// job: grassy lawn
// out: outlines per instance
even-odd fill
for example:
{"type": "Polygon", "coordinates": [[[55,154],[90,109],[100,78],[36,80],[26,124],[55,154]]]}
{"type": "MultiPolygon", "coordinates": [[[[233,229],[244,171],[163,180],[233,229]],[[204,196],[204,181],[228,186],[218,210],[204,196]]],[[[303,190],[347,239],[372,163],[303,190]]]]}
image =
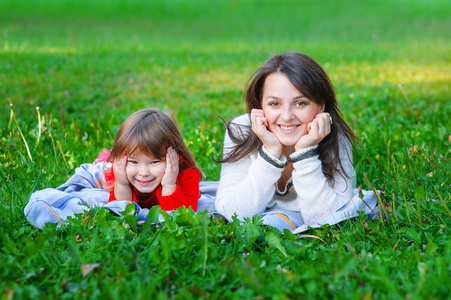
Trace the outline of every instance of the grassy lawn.
{"type": "Polygon", "coordinates": [[[150,298],[210,298],[289,299],[296,298],[433,299],[450,298],[451,258],[451,183],[450,179],[451,107],[450,103],[451,71],[451,2],[446,0],[331,1],[207,0],[148,1],[144,0],[36,0],[2,0],[0,4],[0,215],[0,291],[2,298],[150,298]],[[145,224],[142,230],[134,229],[134,218],[119,219],[98,208],[77,217],[61,228],[50,225],[40,232],[25,219],[23,209],[31,192],[63,184],[80,164],[93,161],[102,149],[112,147],[113,138],[124,119],[135,110],[151,106],[171,110],[179,122],[184,138],[209,180],[219,180],[220,166],[211,159],[220,157],[225,127],[215,114],[227,119],[245,112],[242,94],[249,77],[271,54],[289,50],[303,52],[313,57],[326,69],[335,87],[345,118],[360,139],[353,156],[359,184],[366,190],[381,189],[387,218],[384,222],[361,216],[337,225],[310,230],[307,234],[321,238],[281,233],[265,226],[256,218],[243,225],[212,221],[207,214],[181,209],[158,229],[145,224]]]}

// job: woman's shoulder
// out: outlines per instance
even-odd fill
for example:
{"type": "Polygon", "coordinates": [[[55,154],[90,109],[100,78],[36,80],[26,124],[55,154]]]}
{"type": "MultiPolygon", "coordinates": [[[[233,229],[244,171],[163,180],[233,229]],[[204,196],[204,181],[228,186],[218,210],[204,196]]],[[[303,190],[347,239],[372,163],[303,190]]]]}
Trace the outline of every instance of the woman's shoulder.
{"type": "Polygon", "coordinates": [[[227,127],[228,131],[232,131],[234,135],[238,137],[245,138],[250,130],[251,126],[251,122],[249,114],[244,114],[230,120],[227,127]]]}
{"type": "Polygon", "coordinates": [[[230,120],[230,124],[237,125],[250,125],[251,123],[250,119],[250,115],[246,113],[246,114],[241,115],[230,120]]]}
{"type": "Polygon", "coordinates": [[[339,133],[337,137],[340,150],[346,150],[346,152],[350,152],[352,155],[352,143],[350,138],[349,137],[342,133],[339,133]]]}

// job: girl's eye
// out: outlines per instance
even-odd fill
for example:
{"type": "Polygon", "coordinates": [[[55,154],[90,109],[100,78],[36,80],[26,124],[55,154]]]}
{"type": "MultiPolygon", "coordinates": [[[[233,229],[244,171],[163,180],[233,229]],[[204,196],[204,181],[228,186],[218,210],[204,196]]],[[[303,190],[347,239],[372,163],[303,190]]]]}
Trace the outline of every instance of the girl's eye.
{"type": "Polygon", "coordinates": [[[295,105],[298,106],[304,106],[308,104],[304,101],[297,101],[295,105]]]}
{"type": "Polygon", "coordinates": [[[158,164],[161,162],[159,161],[153,161],[149,164],[154,165],[158,164]]]}
{"type": "Polygon", "coordinates": [[[128,163],[132,164],[136,164],[138,162],[134,160],[128,160],[128,163]]]}
{"type": "Polygon", "coordinates": [[[279,102],[273,101],[269,103],[269,107],[270,106],[276,107],[279,106],[279,102]]]}

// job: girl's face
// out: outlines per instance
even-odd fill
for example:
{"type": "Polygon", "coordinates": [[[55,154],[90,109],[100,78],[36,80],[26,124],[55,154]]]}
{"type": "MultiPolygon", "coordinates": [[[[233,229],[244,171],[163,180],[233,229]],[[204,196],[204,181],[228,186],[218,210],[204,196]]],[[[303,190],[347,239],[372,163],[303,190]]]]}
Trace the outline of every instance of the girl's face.
{"type": "Polygon", "coordinates": [[[126,170],[126,174],[129,181],[137,190],[139,192],[140,196],[147,197],[154,193],[157,188],[160,184],[164,175],[166,166],[165,162],[159,159],[154,158],[138,152],[139,153],[134,153],[127,158],[126,170]]]}
{"type": "Polygon", "coordinates": [[[305,97],[289,80],[287,76],[281,73],[273,73],[266,77],[263,88],[262,109],[268,122],[268,130],[275,134],[281,144],[287,147],[294,146],[302,136],[308,133],[308,124],[314,119],[316,115],[324,110],[324,104],[319,104],[305,97]]]}

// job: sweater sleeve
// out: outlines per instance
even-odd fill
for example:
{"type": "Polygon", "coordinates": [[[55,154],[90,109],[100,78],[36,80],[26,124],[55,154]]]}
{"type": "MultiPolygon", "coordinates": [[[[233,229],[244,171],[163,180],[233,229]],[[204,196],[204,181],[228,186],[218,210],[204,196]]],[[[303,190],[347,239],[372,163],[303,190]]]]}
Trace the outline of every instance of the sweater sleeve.
{"type": "MultiPolygon", "coordinates": [[[[284,167],[276,166],[285,164],[263,149],[263,153],[257,155],[256,159],[253,160],[250,155],[236,162],[222,164],[220,179],[215,206],[219,213],[230,219],[235,214],[241,219],[244,217],[251,217],[256,214],[264,212],[268,204],[272,199],[275,192],[275,184],[281,176],[284,167]]],[[[226,131],[224,142],[223,158],[225,157],[235,145],[226,131]]],[[[239,132],[238,126],[245,125],[240,128],[243,130],[246,124],[250,124],[249,116],[245,115],[235,119],[234,124],[238,124],[234,128],[239,132]]]]}
{"type": "Polygon", "coordinates": [[[194,211],[197,211],[198,200],[200,195],[199,192],[199,187],[200,173],[197,169],[189,168],[180,173],[177,182],[177,188],[171,195],[163,196],[161,194],[162,189],[158,189],[156,193],[157,198],[160,204],[162,210],[168,211],[176,209],[183,206],[187,207],[191,207],[194,211]]]}
{"type": "MultiPolygon", "coordinates": [[[[352,191],[355,186],[355,172],[352,163],[351,143],[343,137],[340,141],[339,157],[345,171],[348,176],[344,178],[337,173],[334,178],[335,182],[333,187],[322,172],[322,164],[317,154],[298,161],[292,164],[294,169],[292,175],[293,183],[299,199],[299,210],[302,214],[305,224],[313,224],[318,222],[331,213],[335,211],[351,199],[352,195],[352,191]]],[[[302,155],[302,153],[295,152],[290,157],[302,155]]]]}

